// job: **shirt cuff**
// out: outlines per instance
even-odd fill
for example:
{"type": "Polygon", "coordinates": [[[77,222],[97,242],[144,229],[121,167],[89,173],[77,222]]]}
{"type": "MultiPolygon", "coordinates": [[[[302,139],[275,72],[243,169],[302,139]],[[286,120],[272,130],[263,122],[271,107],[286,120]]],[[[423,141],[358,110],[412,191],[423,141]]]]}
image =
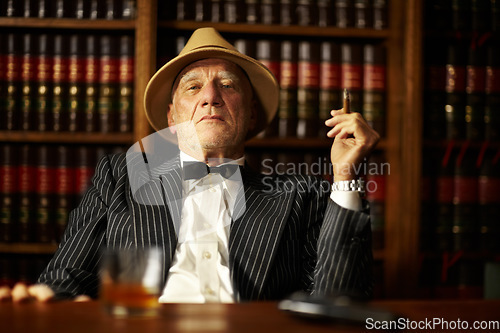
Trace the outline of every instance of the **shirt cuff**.
{"type": "Polygon", "coordinates": [[[358,192],[354,191],[332,191],[330,197],[334,202],[343,208],[356,211],[362,211],[362,204],[360,196],[358,192]]]}

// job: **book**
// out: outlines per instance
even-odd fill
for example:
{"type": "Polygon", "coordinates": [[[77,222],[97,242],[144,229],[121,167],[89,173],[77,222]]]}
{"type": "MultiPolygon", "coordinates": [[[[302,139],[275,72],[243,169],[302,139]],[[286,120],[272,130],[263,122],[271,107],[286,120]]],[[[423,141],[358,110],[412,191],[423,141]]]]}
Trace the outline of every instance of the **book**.
{"type": "Polygon", "coordinates": [[[500,245],[498,241],[500,234],[500,226],[496,221],[495,217],[500,215],[500,197],[497,195],[500,184],[500,153],[498,149],[486,147],[479,156],[478,161],[479,173],[478,180],[478,205],[480,225],[480,240],[479,238],[480,249],[492,252],[496,252],[500,251],[500,245]]]}
{"type": "Polygon", "coordinates": [[[77,198],[76,201],[79,202],[88,188],[89,187],[91,178],[94,172],[94,169],[97,162],[96,157],[96,151],[92,148],[85,146],[77,146],[75,149],[75,193],[77,198]]]}
{"type": "Polygon", "coordinates": [[[37,184],[36,177],[36,145],[26,144],[22,144],[19,148],[18,171],[18,193],[19,197],[18,204],[18,212],[17,216],[18,220],[18,240],[21,242],[31,242],[35,241],[35,230],[36,214],[35,207],[36,185],[37,184]]]}
{"type": "Polygon", "coordinates": [[[298,123],[297,126],[297,137],[301,138],[314,137],[318,137],[319,107],[320,69],[320,45],[314,41],[303,41],[299,41],[299,60],[298,67],[297,112],[298,123]]]}
{"type": "Polygon", "coordinates": [[[245,22],[248,24],[253,24],[260,23],[260,16],[261,18],[260,9],[260,5],[259,0],[245,0],[245,7],[246,11],[245,16],[245,22]]]}
{"type": "Polygon", "coordinates": [[[281,137],[295,137],[297,128],[297,98],[298,76],[298,44],[294,41],[286,40],[281,42],[281,50],[280,75],[279,81],[280,83],[280,91],[278,115],[278,135],[281,137]]]}
{"type": "Polygon", "coordinates": [[[98,106],[98,94],[99,72],[99,51],[98,36],[91,34],[85,36],[85,51],[84,60],[85,86],[84,117],[84,132],[97,132],[98,106]]]}
{"type": "Polygon", "coordinates": [[[364,44],[364,51],[363,74],[363,104],[362,113],[365,119],[371,127],[379,133],[381,137],[385,137],[386,127],[386,71],[386,59],[384,46],[379,44],[364,44]]]}
{"type": "Polygon", "coordinates": [[[134,102],[133,104],[134,90],[134,39],[132,36],[122,35],[119,40],[120,50],[118,69],[118,123],[117,128],[118,132],[126,133],[132,131],[133,116],[134,102]]]}
{"type": "Polygon", "coordinates": [[[373,28],[376,29],[383,29],[387,28],[388,24],[387,11],[387,0],[373,0],[373,28]]]}
{"type": "Polygon", "coordinates": [[[15,229],[17,225],[15,212],[17,204],[16,200],[17,192],[17,182],[16,153],[14,145],[9,143],[0,144],[0,242],[11,242],[16,240],[16,234],[15,229]]]}
{"type": "Polygon", "coordinates": [[[303,26],[309,26],[318,25],[318,7],[316,1],[308,0],[297,0],[296,4],[296,8],[297,24],[303,26]]]}
{"type": "Polygon", "coordinates": [[[38,59],[36,72],[37,90],[35,105],[36,105],[36,130],[43,132],[48,131],[52,129],[51,95],[52,91],[52,83],[53,57],[51,53],[52,47],[53,36],[49,34],[44,33],[39,35],[38,40],[38,54],[37,52],[38,59]]]}
{"type": "Polygon", "coordinates": [[[362,112],[363,106],[363,64],[363,44],[351,43],[341,43],[341,85],[343,89],[348,89],[351,97],[351,112],[362,112]]]}
{"type": "Polygon", "coordinates": [[[478,141],[484,139],[484,124],[485,94],[486,72],[486,57],[485,46],[482,42],[472,39],[468,54],[468,58],[466,68],[466,89],[465,124],[465,138],[468,140],[478,141]]]}
{"type": "Polygon", "coordinates": [[[477,158],[477,152],[465,142],[460,148],[456,160],[454,169],[453,214],[453,250],[476,250],[478,247],[479,224],[477,219],[478,215],[478,172],[476,164],[477,158]]]}
{"type": "Polygon", "coordinates": [[[279,24],[280,22],[280,5],[279,1],[267,0],[261,0],[260,13],[260,23],[265,24],[271,25],[272,24],[279,24]]]}
{"type": "Polygon", "coordinates": [[[87,0],[90,1],[89,18],[94,20],[97,19],[104,19],[106,16],[106,2],[102,0],[87,0]]]}
{"type": "Polygon", "coordinates": [[[70,211],[74,208],[76,196],[75,179],[75,169],[73,163],[75,159],[74,159],[71,148],[66,145],[58,145],[55,149],[57,158],[54,177],[54,220],[54,237],[56,242],[60,242],[68,221],[70,211]]]}
{"type": "Polygon", "coordinates": [[[464,32],[470,30],[470,13],[471,7],[470,9],[469,1],[460,1],[456,0],[458,1],[453,1],[450,7],[451,13],[451,27],[447,27],[453,31],[464,32]]]}
{"type": "Polygon", "coordinates": [[[445,42],[440,39],[427,39],[424,48],[424,59],[425,64],[424,71],[424,100],[426,107],[424,111],[424,120],[423,133],[426,138],[437,140],[446,138],[446,116],[445,112],[446,100],[446,49],[445,42]]]}
{"type": "Polygon", "coordinates": [[[58,132],[63,131],[67,131],[69,127],[69,113],[68,102],[69,86],[68,82],[69,70],[69,61],[67,51],[68,40],[67,35],[59,34],[53,34],[52,71],[52,84],[51,105],[50,109],[52,114],[52,124],[51,131],[58,132]]]}
{"type": "Polygon", "coordinates": [[[485,131],[485,140],[500,141],[500,114],[498,111],[500,108],[500,48],[497,43],[492,42],[487,45],[487,56],[485,86],[485,107],[484,111],[485,131]]]}
{"type": "Polygon", "coordinates": [[[479,32],[491,31],[491,24],[492,20],[490,18],[491,9],[492,5],[495,1],[490,1],[472,0],[470,4],[470,26],[472,31],[479,32]]]}
{"type": "Polygon", "coordinates": [[[341,28],[347,28],[354,27],[354,0],[333,0],[334,2],[336,27],[341,28]]]}
{"type": "Polygon", "coordinates": [[[69,37],[68,72],[68,101],[67,105],[68,111],[68,119],[67,130],[71,132],[82,131],[84,130],[85,95],[85,55],[84,49],[85,43],[85,36],[78,34],[71,34],[69,37]]]}
{"type": "Polygon", "coordinates": [[[451,141],[445,149],[439,149],[437,153],[437,159],[434,161],[436,170],[436,180],[434,190],[435,196],[435,210],[436,214],[435,229],[436,241],[435,248],[440,251],[451,251],[453,248],[453,242],[452,233],[454,213],[453,203],[454,193],[454,184],[455,162],[457,153],[453,143],[451,141]]]}
{"type": "Polygon", "coordinates": [[[37,14],[36,16],[39,18],[47,18],[51,17],[52,13],[51,12],[51,1],[49,0],[38,0],[36,4],[37,14]]]}
{"type": "Polygon", "coordinates": [[[445,108],[446,122],[446,138],[450,140],[457,139],[463,139],[465,136],[465,108],[466,64],[465,56],[463,51],[465,48],[464,42],[460,40],[456,40],[449,43],[447,49],[446,72],[446,104],[445,108]]]}
{"type": "MultiPolygon", "coordinates": [[[[297,0],[281,0],[280,3],[280,16],[279,21],[281,25],[289,26],[291,25],[295,25],[297,24],[296,1],[297,0]]],[[[249,12],[251,7],[247,6],[247,17],[249,12]]]]}
{"type": "MultiPolygon", "coordinates": [[[[269,69],[279,82],[280,74],[280,65],[281,61],[280,48],[280,42],[273,40],[262,39],[257,41],[256,46],[256,56],[257,60],[261,62],[265,66],[269,69]]],[[[268,137],[277,136],[278,132],[278,115],[276,115],[271,122],[264,132],[263,135],[268,137]]]]}
{"type": "Polygon", "coordinates": [[[0,113],[0,129],[5,130],[17,130],[18,126],[20,106],[21,82],[21,54],[19,42],[19,35],[14,33],[9,33],[5,35],[4,39],[5,48],[2,48],[5,52],[3,56],[4,60],[4,65],[5,70],[4,75],[4,102],[5,110],[0,113]]]}
{"type": "Polygon", "coordinates": [[[53,147],[45,144],[37,145],[36,154],[36,166],[35,170],[36,174],[36,200],[35,204],[36,218],[36,228],[35,226],[36,241],[42,243],[48,243],[54,241],[54,221],[53,217],[54,201],[55,173],[55,159],[53,147]]]}
{"type": "Polygon", "coordinates": [[[21,75],[22,84],[21,88],[20,115],[19,124],[19,129],[27,131],[35,129],[35,107],[34,103],[35,99],[36,81],[36,55],[35,48],[36,36],[30,33],[25,33],[21,36],[23,45],[22,52],[21,75]]]}
{"type": "Polygon", "coordinates": [[[373,28],[373,14],[372,1],[368,0],[354,0],[354,28],[373,28]]]}
{"type": "Polygon", "coordinates": [[[331,110],[342,108],[342,97],[340,59],[340,47],[338,43],[327,41],[321,43],[320,81],[319,100],[319,137],[325,138],[327,133],[331,129],[324,124],[327,119],[331,118],[331,110]]]}
{"type": "Polygon", "coordinates": [[[52,0],[52,6],[53,6],[51,10],[53,19],[54,18],[73,18],[76,11],[74,10],[75,1],[59,0],[52,0]]]}
{"type": "Polygon", "coordinates": [[[244,6],[241,6],[241,1],[235,0],[225,0],[224,3],[224,14],[225,22],[227,23],[231,23],[231,24],[244,22],[245,20],[244,6]]]}
{"type": "Polygon", "coordinates": [[[210,21],[213,22],[224,22],[224,9],[223,0],[210,0],[211,2],[211,10],[210,8],[211,17],[210,21]]]}
{"type": "Polygon", "coordinates": [[[118,113],[117,107],[118,97],[119,62],[119,54],[117,42],[117,37],[113,35],[101,35],[99,38],[100,44],[98,82],[99,87],[97,111],[98,111],[98,131],[102,133],[116,132],[118,113]]]}
{"type": "Polygon", "coordinates": [[[317,25],[321,27],[324,27],[335,26],[335,20],[333,2],[330,0],[318,0],[317,3],[317,15],[318,13],[317,21],[317,25]]]}

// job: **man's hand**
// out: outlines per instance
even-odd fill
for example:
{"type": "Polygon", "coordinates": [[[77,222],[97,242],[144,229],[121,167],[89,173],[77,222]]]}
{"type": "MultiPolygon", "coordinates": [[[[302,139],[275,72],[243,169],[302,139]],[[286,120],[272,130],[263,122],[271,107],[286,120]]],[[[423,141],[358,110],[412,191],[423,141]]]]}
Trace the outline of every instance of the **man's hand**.
{"type": "Polygon", "coordinates": [[[331,150],[331,160],[333,167],[334,181],[351,180],[356,178],[356,171],[363,160],[372,150],[376,145],[380,139],[379,133],[373,130],[359,113],[346,113],[342,110],[331,110],[332,118],[325,121],[326,125],[333,128],[327,134],[327,136],[334,139],[331,150]]]}
{"type": "MultiPolygon", "coordinates": [[[[11,301],[19,303],[24,302],[32,301],[47,302],[52,301],[55,297],[55,295],[51,288],[46,285],[42,284],[36,284],[29,286],[23,283],[17,283],[12,289],[7,286],[0,286],[0,302],[11,301]]],[[[84,302],[89,301],[92,299],[86,295],[79,295],[72,300],[78,302],[84,302]]]]}

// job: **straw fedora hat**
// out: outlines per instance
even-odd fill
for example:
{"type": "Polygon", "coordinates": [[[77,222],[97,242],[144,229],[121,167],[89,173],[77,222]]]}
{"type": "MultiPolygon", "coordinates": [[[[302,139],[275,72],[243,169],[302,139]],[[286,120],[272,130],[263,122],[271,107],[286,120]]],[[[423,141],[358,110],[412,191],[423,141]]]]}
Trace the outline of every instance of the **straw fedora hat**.
{"type": "Polygon", "coordinates": [[[228,60],[240,66],[246,73],[254,90],[258,104],[256,127],[247,135],[247,139],[251,138],[267,127],[277,112],[279,96],[279,86],[277,80],[267,67],[258,61],[237,51],[237,49],[228,42],[212,27],[196,29],[179,55],[171,60],[158,70],[150,80],[145,90],[144,103],[146,115],[153,128],[158,131],[168,127],[167,118],[167,109],[171,101],[171,92],[174,81],[179,73],[188,65],[198,60],[209,58],[219,58],[228,60]]]}

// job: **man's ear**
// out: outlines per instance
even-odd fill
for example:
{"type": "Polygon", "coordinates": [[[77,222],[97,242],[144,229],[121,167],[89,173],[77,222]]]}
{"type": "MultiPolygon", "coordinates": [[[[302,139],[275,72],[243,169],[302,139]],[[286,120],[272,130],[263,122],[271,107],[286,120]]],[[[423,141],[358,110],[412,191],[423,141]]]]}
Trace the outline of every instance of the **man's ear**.
{"type": "Polygon", "coordinates": [[[170,104],[168,105],[167,114],[168,128],[172,134],[175,134],[176,132],[175,122],[173,118],[173,111],[172,113],[173,108],[173,104],[170,104]]]}

